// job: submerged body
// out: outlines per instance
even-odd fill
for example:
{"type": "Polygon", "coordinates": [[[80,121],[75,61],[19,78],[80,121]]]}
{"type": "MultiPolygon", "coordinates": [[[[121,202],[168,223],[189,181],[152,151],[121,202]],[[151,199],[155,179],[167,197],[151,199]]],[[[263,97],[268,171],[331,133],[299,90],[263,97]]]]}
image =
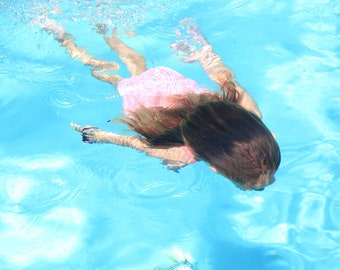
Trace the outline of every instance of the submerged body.
{"type": "Polygon", "coordinates": [[[188,57],[184,62],[193,62],[198,61],[211,79],[220,85],[222,92],[211,92],[190,79],[169,68],[163,67],[158,67],[147,70],[144,57],[126,45],[115,36],[105,38],[106,42],[126,65],[132,76],[125,79],[111,72],[119,68],[118,63],[102,60],[89,55],[86,51],[75,44],[71,35],[66,33],[62,28],[53,21],[48,20],[43,27],[47,30],[53,32],[56,38],[69,52],[72,57],[78,59],[86,65],[93,67],[92,75],[101,80],[115,85],[123,100],[124,116],[121,120],[140,136],[124,136],[101,130],[95,127],[70,124],[75,130],[82,133],[84,143],[109,143],[132,147],[155,157],[160,158],[172,169],[176,169],[201,159],[206,162],[217,172],[228,178],[238,186],[244,189],[260,189],[272,183],[280,162],[280,150],[272,134],[261,120],[262,116],[256,103],[245,89],[238,84],[229,68],[225,66],[221,59],[213,50],[211,46],[201,34],[198,27],[189,27],[188,32],[200,46],[201,50],[193,50],[183,43],[172,44],[173,48],[188,57]]]}

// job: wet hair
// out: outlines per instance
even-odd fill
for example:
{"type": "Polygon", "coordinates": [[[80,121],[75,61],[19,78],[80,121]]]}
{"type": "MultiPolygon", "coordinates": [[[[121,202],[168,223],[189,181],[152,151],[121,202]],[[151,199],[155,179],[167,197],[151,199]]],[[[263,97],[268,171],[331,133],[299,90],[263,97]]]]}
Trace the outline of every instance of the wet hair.
{"type": "Polygon", "coordinates": [[[184,144],[179,125],[182,120],[186,118],[189,114],[197,105],[224,100],[225,96],[213,92],[211,93],[205,93],[201,94],[191,93],[185,95],[170,95],[166,97],[168,103],[176,105],[170,108],[158,107],[145,107],[140,105],[138,109],[130,112],[125,117],[118,120],[129,126],[134,131],[141,135],[153,146],[167,148],[171,146],[178,146],[184,144]]]}
{"type": "Polygon", "coordinates": [[[204,94],[193,94],[182,96],[177,95],[167,97],[174,100],[176,105],[172,108],[165,108],[159,107],[149,108],[141,107],[121,120],[140,135],[153,147],[166,148],[184,145],[190,148],[196,158],[206,161],[220,173],[245,189],[259,189],[274,182],[274,175],[280,163],[280,150],[278,145],[271,133],[259,117],[235,103],[237,99],[237,94],[232,85],[225,85],[221,87],[227,92],[226,96],[218,93],[204,94]]]}
{"type": "Polygon", "coordinates": [[[279,147],[274,137],[259,117],[236,104],[233,104],[228,101],[218,101],[220,102],[209,103],[198,105],[180,125],[182,135],[187,144],[194,152],[197,157],[207,162],[212,166],[221,174],[234,181],[238,185],[248,189],[252,189],[261,188],[274,182],[274,174],[278,168],[281,159],[279,147]]]}

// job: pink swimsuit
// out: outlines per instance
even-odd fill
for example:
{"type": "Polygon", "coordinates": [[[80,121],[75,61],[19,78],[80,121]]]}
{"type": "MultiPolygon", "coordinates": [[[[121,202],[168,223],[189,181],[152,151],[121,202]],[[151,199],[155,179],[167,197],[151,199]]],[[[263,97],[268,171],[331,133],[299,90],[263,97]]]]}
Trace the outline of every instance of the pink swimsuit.
{"type": "Polygon", "coordinates": [[[123,99],[123,106],[125,114],[136,109],[141,105],[145,107],[170,107],[174,104],[170,103],[166,97],[172,95],[190,93],[207,93],[209,91],[192,80],[169,68],[163,67],[156,67],[148,70],[139,75],[134,76],[120,81],[117,86],[117,90],[123,99]]]}
{"type": "MultiPolygon", "coordinates": [[[[209,93],[209,91],[192,80],[167,67],[156,67],[148,70],[139,75],[134,76],[120,81],[117,86],[117,89],[123,100],[123,106],[125,114],[136,109],[141,105],[145,107],[171,107],[173,105],[166,97],[170,95],[193,93],[209,93]]],[[[190,162],[195,162],[196,160],[187,147],[183,146],[182,148],[185,155],[189,158],[190,162]]]]}

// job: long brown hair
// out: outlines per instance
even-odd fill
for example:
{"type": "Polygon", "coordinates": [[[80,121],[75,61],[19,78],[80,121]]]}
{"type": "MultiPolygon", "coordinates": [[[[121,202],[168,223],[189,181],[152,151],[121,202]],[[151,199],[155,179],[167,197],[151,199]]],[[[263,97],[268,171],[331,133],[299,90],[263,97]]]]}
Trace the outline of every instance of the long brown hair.
{"type": "Polygon", "coordinates": [[[129,114],[119,120],[129,126],[134,131],[141,135],[149,142],[151,146],[165,148],[172,146],[184,145],[184,144],[179,127],[180,122],[187,117],[192,110],[198,105],[223,100],[225,99],[224,95],[212,92],[213,93],[207,93],[199,94],[191,93],[184,95],[172,95],[165,97],[170,104],[174,104],[171,108],[157,107],[145,107],[141,105],[135,111],[129,112],[129,114]]]}
{"type": "Polygon", "coordinates": [[[278,145],[270,132],[259,117],[236,104],[238,96],[233,84],[227,83],[221,87],[227,94],[212,93],[206,94],[188,94],[184,96],[178,95],[166,97],[173,100],[174,107],[168,108],[159,107],[147,108],[142,106],[134,112],[129,113],[122,121],[139,134],[153,147],[166,148],[183,145],[188,146],[196,157],[207,162],[215,168],[218,172],[247,189],[260,188],[273,182],[275,173],[280,163],[280,151],[278,145]]]}
{"type": "Polygon", "coordinates": [[[182,135],[188,145],[200,159],[204,160],[214,167],[217,171],[247,189],[255,189],[271,184],[274,180],[274,174],[278,168],[281,160],[279,146],[271,133],[258,116],[244,109],[241,106],[225,101],[202,104],[197,106],[186,119],[182,121],[180,125],[182,135]]]}
{"type": "Polygon", "coordinates": [[[221,86],[221,92],[214,92],[198,94],[196,93],[187,93],[184,95],[170,95],[166,97],[168,104],[175,104],[171,108],[157,107],[145,107],[141,105],[135,111],[129,112],[129,114],[118,120],[129,126],[134,131],[141,135],[153,146],[163,147],[168,147],[171,145],[184,144],[179,128],[179,124],[197,105],[224,100],[228,100],[233,103],[237,102],[238,95],[234,83],[227,81],[221,86]],[[167,138],[167,134],[169,134],[170,138],[167,138]],[[176,142],[176,137],[178,137],[178,142],[176,142]],[[161,138],[165,138],[162,141],[161,138]]]}

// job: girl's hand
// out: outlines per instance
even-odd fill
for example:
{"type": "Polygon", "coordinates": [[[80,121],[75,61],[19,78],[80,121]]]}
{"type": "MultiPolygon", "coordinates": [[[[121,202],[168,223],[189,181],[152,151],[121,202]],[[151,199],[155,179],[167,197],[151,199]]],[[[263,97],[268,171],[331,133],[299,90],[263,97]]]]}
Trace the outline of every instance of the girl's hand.
{"type": "Polygon", "coordinates": [[[171,43],[170,46],[178,52],[176,53],[180,56],[184,56],[184,58],[179,58],[179,62],[180,61],[188,63],[192,63],[197,61],[201,63],[205,62],[210,61],[212,54],[212,48],[209,44],[203,47],[198,50],[195,48],[184,42],[179,42],[181,43],[171,43]]]}
{"type": "Polygon", "coordinates": [[[195,25],[191,25],[187,27],[187,33],[189,34],[189,38],[176,42],[169,44],[175,50],[177,55],[183,57],[183,58],[178,59],[183,62],[187,62],[191,63],[196,61],[200,61],[203,59],[207,58],[211,51],[211,47],[206,38],[202,35],[199,27],[195,25]]]}
{"type": "Polygon", "coordinates": [[[74,123],[70,123],[71,127],[78,132],[82,133],[82,141],[85,143],[95,143],[98,141],[97,138],[96,133],[101,130],[100,129],[96,127],[88,126],[80,126],[74,123]]]}

